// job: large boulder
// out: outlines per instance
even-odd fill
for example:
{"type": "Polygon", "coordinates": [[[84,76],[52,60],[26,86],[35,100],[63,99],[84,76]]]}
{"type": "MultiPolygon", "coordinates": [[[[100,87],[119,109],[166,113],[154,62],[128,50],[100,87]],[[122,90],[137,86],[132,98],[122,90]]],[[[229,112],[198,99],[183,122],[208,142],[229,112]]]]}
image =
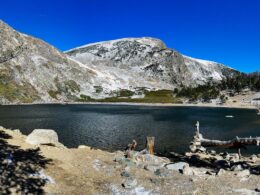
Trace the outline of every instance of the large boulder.
{"type": "Polygon", "coordinates": [[[53,145],[55,146],[60,145],[59,140],[58,142],[58,137],[57,133],[53,130],[49,129],[34,129],[32,133],[27,136],[26,141],[28,143],[34,145],[53,145]]]}
{"type": "Polygon", "coordinates": [[[195,171],[191,168],[190,169],[189,164],[185,165],[184,166],[182,172],[184,175],[195,175],[195,171]]]}
{"type": "Polygon", "coordinates": [[[122,185],[124,188],[129,189],[133,188],[138,184],[136,179],[135,179],[131,177],[128,177],[124,179],[122,185]]]}

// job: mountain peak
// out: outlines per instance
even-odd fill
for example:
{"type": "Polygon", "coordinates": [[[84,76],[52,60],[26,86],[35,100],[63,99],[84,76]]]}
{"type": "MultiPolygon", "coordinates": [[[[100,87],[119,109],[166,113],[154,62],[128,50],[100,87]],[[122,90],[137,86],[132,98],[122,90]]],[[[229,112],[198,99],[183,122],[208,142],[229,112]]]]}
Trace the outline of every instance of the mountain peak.
{"type": "Polygon", "coordinates": [[[119,78],[122,77],[122,71],[126,72],[124,76],[131,79],[131,81],[127,81],[133,86],[138,87],[143,87],[137,76],[138,75],[143,79],[148,81],[149,80],[160,83],[157,87],[162,88],[172,88],[180,86],[191,86],[202,85],[212,80],[216,82],[226,78],[226,73],[232,72],[233,70],[218,63],[209,61],[196,59],[185,56],[174,50],[166,47],[166,45],[159,39],[148,37],[142,37],[140,38],[126,38],[89,44],[68,51],[65,53],[75,60],[85,64],[94,63],[99,71],[105,71],[109,72],[112,70],[111,74],[116,74],[119,78]]]}
{"type": "Polygon", "coordinates": [[[144,45],[148,45],[152,47],[156,47],[164,49],[166,47],[165,43],[161,40],[156,38],[150,37],[130,37],[128,38],[123,38],[112,40],[98,42],[94,43],[90,43],[85,45],[74,48],[67,51],[65,51],[65,53],[69,53],[74,50],[81,49],[92,46],[101,46],[106,48],[110,48],[119,44],[121,45],[135,43],[133,42],[139,43],[144,45]]]}

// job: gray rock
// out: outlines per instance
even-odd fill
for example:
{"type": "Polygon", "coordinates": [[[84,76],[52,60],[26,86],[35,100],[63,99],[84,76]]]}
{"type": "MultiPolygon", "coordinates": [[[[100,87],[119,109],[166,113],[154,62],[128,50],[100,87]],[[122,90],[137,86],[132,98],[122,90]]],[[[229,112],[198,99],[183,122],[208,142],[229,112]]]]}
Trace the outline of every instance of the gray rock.
{"type": "Polygon", "coordinates": [[[196,146],[192,144],[192,145],[189,146],[189,147],[191,151],[192,152],[196,152],[197,148],[196,146]]]}
{"type": "Polygon", "coordinates": [[[125,157],[124,153],[121,151],[117,151],[116,153],[115,151],[114,161],[120,163],[120,164],[128,166],[128,165],[132,167],[133,166],[136,164],[130,159],[125,157]]]}
{"type": "Polygon", "coordinates": [[[125,166],[125,171],[129,172],[131,169],[131,168],[127,166],[126,168],[125,166]]]}
{"type": "Polygon", "coordinates": [[[202,146],[198,147],[197,148],[197,152],[202,152],[202,153],[206,152],[206,148],[202,146]]]}
{"type": "Polygon", "coordinates": [[[127,171],[123,171],[121,174],[122,177],[130,177],[130,173],[127,171]]]}
{"type": "Polygon", "coordinates": [[[195,175],[195,173],[192,168],[190,168],[188,164],[184,166],[182,172],[184,175],[195,175]]]}
{"type": "Polygon", "coordinates": [[[223,157],[228,160],[231,158],[230,154],[228,154],[223,157]]]}
{"type": "Polygon", "coordinates": [[[18,134],[22,134],[20,130],[18,129],[17,129],[13,130],[13,131],[18,134]]]}
{"type": "Polygon", "coordinates": [[[125,158],[123,158],[122,161],[120,161],[121,164],[128,167],[136,167],[136,163],[129,159],[125,158]]]}
{"type": "Polygon", "coordinates": [[[178,162],[176,163],[167,164],[165,167],[168,169],[177,171],[182,170],[183,170],[184,166],[189,164],[185,162],[178,162]]]}
{"type": "Polygon", "coordinates": [[[196,164],[200,163],[201,160],[199,156],[197,155],[191,155],[190,158],[190,163],[192,164],[196,164]]]}
{"type": "Polygon", "coordinates": [[[218,173],[217,171],[217,176],[220,176],[226,173],[227,172],[223,169],[219,169],[218,173]]]}
{"type": "Polygon", "coordinates": [[[152,183],[157,186],[158,185],[159,185],[165,181],[161,178],[152,178],[150,179],[151,183],[152,183]]]}
{"type": "Polygon", "coordinates": [[[117,169],[121,169],[123,167],[121,165],[117,164],[113,166],[115,167],[113,168],[117,169]]]}
{"type": "Polygon", "coordinates": [[[210,150],[209,153],[213,155],[216,155],[216,151],[214,150],[210,150]]]}
{"type": "Polygon", "coordinates": [[[114,159],[115,162],[122,163],[126,158],[123,156],[115,156],[114,159]]]}
{"type": "Polygon", "coordinates": [[[208,170],[208,172],[207,170],[205,174],[210,175],[211,175],[215,176],[216,174],[216,173],[208,170]]]}
{"type": "Polygon", "coordinates": [[[91,147],[84,145],[80,145],[79,144],[78,149],[86,149],[90,150],[91,148],[91,147]]]}
{"type": "Polygon", "coordinates": [[[159,166],[163,166],[168,163],[170,162],[170,160],[166,158],[160,157],[154,155],[148,154],[138,154],[135,158],[136,162],[140,164],[155,165],[159,166]]]}
{"type": "Polygon", "coordinates": [[[258,157],[254,154],[250,156],[250,161],[251,159],[254,163],[256,161],[258,157]]]}
{"type": "Polygon", "coordinates": [[[240,165],[235,165],[231,167],[231,171],[242,171],[243,169],[243,167],[239,164],[240,165]]]}
{"type": "Polygon", "coordinates": [[[161,167],[154,165],[146,165],[145,164],[144,169],[149,171],[154,172],[161,167]]]}
{"type": "Polygon", "coordinates": [[[125,179],[124,178],[124,182],[123,180],[122,186],[127,189],[129,189],[134,188],[137,184],[137,180],[132,178],[133,177],[129,177],[125,179]]]}
{"type": "Polygon", "coordinates": [[[256,192],[260,192],[260,187],[258,187],[256,188],[255,189],[256,192]]]}
{"type": "Polygon", "coordinates": [[[241,171],[236,174],[238,177],[248,177],[250,175],[250,171],[246,169],[246,170],[241,171]]]}
{"type": "Polygon", "coordinates": [[[171,175],[171,173],[168,169],[164,168],[159,168],[161,169],[157,169],[154,173],[156,175],[162,177],[167,177],[171,175]]]}
{"type": "Polygon", "coordinates": [[[229,154],[228,152],[224,152],[219,154],[225,158],[225,157],[230,155],[229,154]]]}
{"type": "Polygon", "coordinates": [[[239,154],[235,153],[236,154],[229,155],[231,156],[230,159],[231,162],[238,162],[240,159],[239,154]]]}
{"type": "Polygon", "coordinates": [[[236,153],[232,156],[236,159],[239,160],[240,158],[239,154],[237,153],[236,153]]]}
{"type": "Polygon", "coordinates": [[[34,145],[41,145],[39,144],[46,145],[53,145],[55,146],[60,144],[58,140],[58,136],[56,132],[54,130],[48,129],[34,129],[32,133],[27,136],[26,141],[28,143],[34,145]]]}
{"type": "Polygon", "coordinates": [[[218,169],[230,167],[230,163],[226,160],[216,160],[214,163],[217,169],[218,167],[218,169]]]}

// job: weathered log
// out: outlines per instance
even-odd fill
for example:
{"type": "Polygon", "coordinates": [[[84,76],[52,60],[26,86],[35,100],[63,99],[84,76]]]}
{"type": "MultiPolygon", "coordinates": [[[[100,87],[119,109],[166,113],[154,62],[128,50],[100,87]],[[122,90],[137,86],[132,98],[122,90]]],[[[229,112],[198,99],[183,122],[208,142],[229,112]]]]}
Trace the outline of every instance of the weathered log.
{"type": "Polygon", "coordinates": [[[146,142],[146,147],[149,154],[154,154],[154,147],[155,137],[147,137],[146,142]]]}
{"type": "Polygon", "coordinates": [[[196,127],[197,127],[193,141],[191,143],[190,148],[192,152],[201,151],[205,151],[205,147],[214,147],[233,148],[237,148],[239,153],[240,153],[240,148],[244,148],[248,145],[254,145],[259,146],[260,142],[260,137],[251,137],[241,138],[237,137],[231,140],[224,141],[207,139],[203,137],[201,133],[199,133],[199,122],[197,122],[196,127]]]}
{"type": "Polygon", "coordinates": [[[231,140],[226,141],[214,140],[206,139],[202,137],[199,141],[200,141],[201,145],[201,146],[206,147],[216,147],[233,148],[240,148],[244,147],[248,145],[255,145],[259,146],[260,141],[260,137],[256,137],[242,138],[237,137],[231,140]]]}

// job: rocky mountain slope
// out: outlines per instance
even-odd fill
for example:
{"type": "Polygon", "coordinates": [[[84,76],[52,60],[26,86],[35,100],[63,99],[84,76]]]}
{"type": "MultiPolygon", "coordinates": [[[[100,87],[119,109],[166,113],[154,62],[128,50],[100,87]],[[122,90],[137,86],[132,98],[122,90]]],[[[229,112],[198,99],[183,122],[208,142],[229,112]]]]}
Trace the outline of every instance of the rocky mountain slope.
{"type": "Polygon", "coordinates": [[[132,38],[96,43],[73,49],[63,53],[43,41],[27,35],[18,32],[0,20],[0,104],[14,103],[49,102],[61,102],[88,101],[92,98],[101,98],[113,96],[120,90],[130,90],[134,93],[145,88],[149,90],[168,89],[172,90],[177,87],[184,86],[195,86],[199,84],[203,84],[209,80],[218,81],[235,73],[235,71],[220,64],[186,57],[175,51],[166,47],[162,41],[152,38],[132,38]]]}
{"type": "Polygon", "coordinates": [[[76,101],[83,95],[89,95],[93,94],[95,90],[94,86],[96,85],[109,83],[109,75],[101,74],[97,71],[90,68],[69,58],[64,54],[52,46],[40,40],[16,31],[2,21],[0,21],[0,103],[24,103],[39,102],[76,101]]]}
{"type": "Polygon", "coordinates": [[[66,52],[70,57],[84,64],[92,64],[98,70],[102,72],[108,72],[115,75],[122,80],[121,83],[127,83],[127,86],[131,88],[140,87],[172,89],[175,87],[184,86],[196,86],[200,84],[204,84],[209,81],[213,81],[217,82],[235,73],[236,71],[221,64],[209,61],[196,59],[185,56],[174,50],[167,48],[165,44],[160,40],[153,38],[125,38],[127,39],[122,39],[91,44],[73,49],[66,52]],[[143,81],[150,81],[148,85],[143,81]]]}

